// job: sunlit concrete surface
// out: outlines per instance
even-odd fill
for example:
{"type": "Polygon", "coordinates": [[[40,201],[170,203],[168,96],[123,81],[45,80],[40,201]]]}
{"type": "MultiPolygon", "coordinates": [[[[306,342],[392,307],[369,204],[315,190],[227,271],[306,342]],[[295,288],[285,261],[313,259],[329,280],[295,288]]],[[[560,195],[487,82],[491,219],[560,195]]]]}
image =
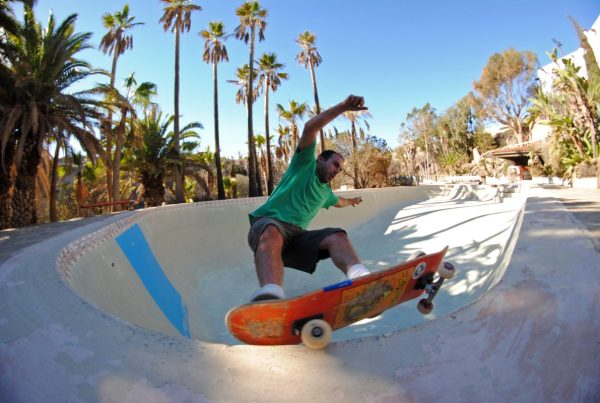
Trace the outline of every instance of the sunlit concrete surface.
{"type": "MultiPolygon", "coordinates": [[[[449,244],[448,260],[454,262],[461,272],[440,292],[433,315],[425,318],[416,313],[415,303],[406,303],[374,319],[334,333],[334,342],[324,351],[311,351],[302,346],[262,347],[242,345],[229,335],[222,321],[227,309],[246,301],[257,285],[247,239],[247,213],[262,201],[241,200],[151,209],[117,216],[73,230],[23,250],[0,266],[0,396],[11,401],[323,401],[505,401],[592,401],[600,395],[600,325],[596,313],[599,306],[600,256],[578,222],[541,188],[523,188],[514,193],[498,194],[496,188],[462,186],[446,189],[438,187],[399,188],[361,191],[364,202],[356,208],[334,209],[320,213],[313,226],[344,226],[365,264],[376,271],[404,259],[415,250],[436,251],[449,244]]],[[[330,262],[323,262],[314,277],[288,269],[285,288],[289,295],[297,295],[343,279],[330,262]]]]}

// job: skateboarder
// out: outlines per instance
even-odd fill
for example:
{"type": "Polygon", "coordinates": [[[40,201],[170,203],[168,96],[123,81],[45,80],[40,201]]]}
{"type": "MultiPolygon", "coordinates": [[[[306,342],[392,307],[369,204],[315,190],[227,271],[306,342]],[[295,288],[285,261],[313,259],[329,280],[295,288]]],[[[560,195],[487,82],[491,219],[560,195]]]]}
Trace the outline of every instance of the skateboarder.
{"type": "Polygon", "coordinates": [[[361,197],[347,199],[334,194],[329,183],[343,168],[344,158],[335,151],[325,150],[315,159],[316,141],[317,133],[327,124],[341,114],[347,111],[366,110],[363,97],[350,95],[345,100],[307,121],[291,162],[286,172],[266,203],[249,215],[251,227],[248,236],[249,245],[254,252],[255,262],[258,278],[261,288],[251,297],[252,301],[271,299],[284,299],[285,295],[283,288],[284,266],[294,268],[311,274],[315,271],[317,262],[330,257],[335,265],[351,279],[370,273],[361,263],[345,231],[340,228],[329,228],[307,231],[308,225],[321,208],[355,206],[363,202],[361,197]]]}

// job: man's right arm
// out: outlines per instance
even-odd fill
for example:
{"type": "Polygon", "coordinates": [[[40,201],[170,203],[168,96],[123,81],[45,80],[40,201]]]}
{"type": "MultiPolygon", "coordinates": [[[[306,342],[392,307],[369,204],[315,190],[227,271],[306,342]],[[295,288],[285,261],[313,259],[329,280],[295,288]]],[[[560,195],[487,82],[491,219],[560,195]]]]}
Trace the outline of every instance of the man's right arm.
{"type": "Polygon", "coordinates": [[[316,141],[316,137],[320,130],[339,115],[347,111],[351,111],[366,110],[363,97],[350,95],[345,100],[330,108],[322,112],[306,122],[303,132],[298,144],[299,151],[311,145],[316,141]]]}

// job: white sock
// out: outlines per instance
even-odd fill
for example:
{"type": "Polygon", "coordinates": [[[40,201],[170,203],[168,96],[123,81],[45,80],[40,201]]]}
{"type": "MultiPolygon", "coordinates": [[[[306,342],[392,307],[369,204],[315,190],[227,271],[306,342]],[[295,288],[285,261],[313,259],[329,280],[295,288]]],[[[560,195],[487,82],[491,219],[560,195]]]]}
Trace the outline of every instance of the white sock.
{"type": "Polygon", "coordinates": [[[348,269],[347,274],[348,279],[353,279],[364,276],[370,274],[370,272],[363,264],[359,263],[352,266],[348,269]]]}
{"type": "Polygon", "coordinates": [[[270,294],[275,296],[281,299],[285,299],[285,293],[282,287],[278,285],[273,283],[270,283],[265,285],[254,293],[250,299],[251,301],[255,299],[257,296],[265,294],[270,294]]]}

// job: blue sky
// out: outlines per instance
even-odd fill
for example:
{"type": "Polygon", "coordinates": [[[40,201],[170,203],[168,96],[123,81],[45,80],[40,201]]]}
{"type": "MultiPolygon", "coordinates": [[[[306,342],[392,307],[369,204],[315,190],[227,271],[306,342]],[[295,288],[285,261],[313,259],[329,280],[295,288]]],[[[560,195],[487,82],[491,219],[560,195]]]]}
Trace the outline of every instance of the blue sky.
{"type": "MultiPolygon", "coordinates": [[[[294,60],[299,48],[295,41],[299,33],[308,30],[317,35],[317,47],[324,61],[316,70],[320,101],[323,107],[334,105],[350,93],[364,96],[371,113],[371,134],[386,139],[391,148],[397,146],[400,126],[409,111],[428,102],[440,113],[468,93],[491,55],[511,47],[536,52],[542,65],[548,63],[546,53],[554,47],[553,39],[560,41],[564,52],[568,53],[578,48],[578,39],[568,17],[573,16],[583,28],[589,28],[600,13],[600,3],[596,0],[509,0],[497,1],[453,0],[373,0],[369,1],[343,0],[306,0],[302,1],[262,0],[259,4],[268,11],[266,38],[256,46],[256,60],[265,52],[275,52],[290,77],[271,97],[271,131],[279,122],[274,109],[276,102],[288,106],[289,100],[314,103],[309,72],[294,60]]],[[[211,67],[202,61],[203,41],[197,32],[207,28],[209,21],[222,21],[228,34],[239,24],[234,10],[242,4],[241,0],[194,0],[204,9],[193,14],[191,31],[182,36],[180,109],[182,124],[197,120],[205,126],[200,132],[202,149],[208,146],[214,151],[214,135],[211,67]]],[[[138,82],[149,81],[157,83],[159,95],[155,100],[165,112],[173,114],[174,35],[163,31],[159,21],[163,6],[158,0],[129,0],[130,13],[146,24],[131,30],[135,47],[120,57],[117,72],[118,83],[134,71],[138,82]]],[[[226,43],[231,62],[219,65],[220,128],[222,154],[229,157],[247,153],[246,107],[235,103],[236,87],[224,80],[235,78],[235,69],[248,61],[248,47],[232,36],[226,43]]],[[[59,22],[72,13],[78,13],[77,31],[93,32],[91,43],[96,47],[106,31],[101,22],[102,13],[120,11],[126,2],[121,0],[38,0],[36,8],[37,19],[45,22],[50,8],[59,22]]],[[[82,52],[81,57],[97,67],[110,70],[111,57],[94,49],[82,52]]],[[[264,99],[260,97],[254,107],[254,129],[256,134],[264,134],[264,99]]],[[[332,123],[340,130],[347,129],[348,123],[340,119],[332,123]]]]}

